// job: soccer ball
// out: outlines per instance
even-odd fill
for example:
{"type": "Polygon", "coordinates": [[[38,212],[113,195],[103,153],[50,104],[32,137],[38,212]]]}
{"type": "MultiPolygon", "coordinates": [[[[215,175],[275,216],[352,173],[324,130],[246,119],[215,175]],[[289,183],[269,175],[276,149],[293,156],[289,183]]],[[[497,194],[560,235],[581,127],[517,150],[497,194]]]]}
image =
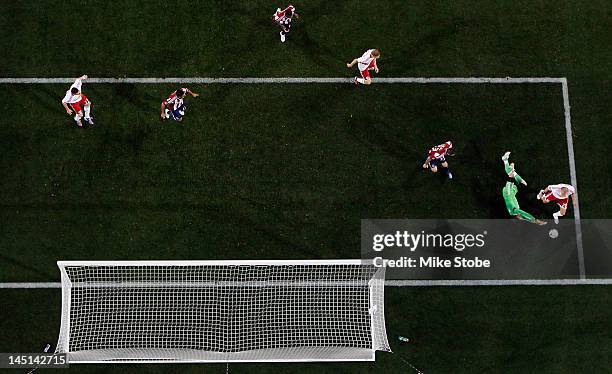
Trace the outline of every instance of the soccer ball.
{"type": "Polygon", "coordinates": [[[549,237],[553,239],[557,238],[559,234],[557,229],[551,229],[549,232],[549,237]]]}

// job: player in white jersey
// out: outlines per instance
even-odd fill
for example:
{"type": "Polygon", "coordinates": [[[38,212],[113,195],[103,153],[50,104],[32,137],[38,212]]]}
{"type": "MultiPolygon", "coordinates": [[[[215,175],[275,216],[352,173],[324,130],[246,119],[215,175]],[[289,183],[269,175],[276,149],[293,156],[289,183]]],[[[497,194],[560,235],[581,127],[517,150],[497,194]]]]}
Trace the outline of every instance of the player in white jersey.
{"type": "Polygon", "coordinates": [[[377,65],[377,59],[380,58],[380,51],[377,49],[368,49],[362,56],[358,58],[353,59],[351,62],[346,64],[347,68],[352,68],[356,64],[358,64],[358,68],[360,72],[361,78],[355,77],[353,81],[356,85],[360,84],[364,84],[368,85],[372,83],[370,75],[370,70],[374,70],[378,75],[379,69],[377,65]]]}
{"type": "Polygon", "coordinates": [[[62,100],[62,104],[69,116],[70,114],[71,116],[74,110],[75,115],[74,119],[79,127],[83,127],[81,120],[83,117],[83,110],[84,112],[84,119],[88,124],[93,125],[93,119],[91,116],[91,103],[85,95],[81,91],[82,81],[88,78],[87,74],[77,78],[68,91],[67,90],[65,96],[62,100]]]}
{"type": "Polygon", "coordinates": [[[548,203],[554,201],[556,201],[560,209],[559,211],[553,214],[554,221],[558,224],[559,222],[559,218],[565,215],[570,197],[576,192],[575,188],[571,185],[567,184],[558,184],[554,185],[550,185],[545,188],[538,193],[537,198],[544,203],[548,203]]]}

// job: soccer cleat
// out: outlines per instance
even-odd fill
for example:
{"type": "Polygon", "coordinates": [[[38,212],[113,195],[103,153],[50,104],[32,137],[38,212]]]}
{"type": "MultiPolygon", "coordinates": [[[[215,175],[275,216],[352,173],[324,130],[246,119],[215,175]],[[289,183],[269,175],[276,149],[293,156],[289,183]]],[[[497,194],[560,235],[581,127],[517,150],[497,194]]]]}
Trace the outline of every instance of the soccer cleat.
{"type": "Polygon", "coordinates": [[[81,121],[79,120],[76,121],[78,127],[83,127],[83,125],[81,121]]]}
{"type": "Polygon", "coordinates": [[[285,42],[286,38],[285,34],[282,32],[280,32],[280,38],[281,42],[285,43],[283,42],[285,42]]]}
{"type": "Polygon", "coordinates": [[[544,194],[544,190],[540,190],[538,194],[537,195],[537,199],[540,200],[541,200],[544,194]]]}
{"type": "Polygon", "coordinates": [[[93,118],[91,117],[87,118],[85,118],[85,121],[90,125],[94,125],[93,118]]]}
{"type": "Polygon", "coordinates": [[[359,78],[355,77],[353,78],[353,82],[355,85],[359,85],[359,83],[357,79],[359,78]]]}
{"type": "Polygon", "coordinates": [[[511,153],[510,151],[506,152],[502,157],[502,161],[506,161],[508,160],[511,153]]]}
{"type": "Polygon", "coordinates": [[[447,174],[447,175],[450,181],[451,180],[453,179],[453,176],[451,172],[449,170],[447,174]]]}

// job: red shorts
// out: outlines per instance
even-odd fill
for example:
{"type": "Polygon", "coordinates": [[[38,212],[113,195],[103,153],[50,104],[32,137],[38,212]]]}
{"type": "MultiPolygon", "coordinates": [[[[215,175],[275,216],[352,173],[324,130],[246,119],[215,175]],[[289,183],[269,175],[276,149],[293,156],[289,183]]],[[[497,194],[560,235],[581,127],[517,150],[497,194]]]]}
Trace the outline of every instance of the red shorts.
{"type": "Polygon", "coordinates": [[[84,106],[90,103],[86,96],[82,94],[81,95],[81,100],[78,102],[70,104],[73,109],[76,113],[78,113],[82,110],[82,106],[84,106]]]}
{"type": "Polygon", "coordinates": [[[369,70],[362,70],[364,71],[360,71],[360,73],[362,77],[362,78],[366,79],[370,79],[370,74],[369,70]]]}
{"type": "Polygon", "coordinates": [[[370,79],[370,70],[374,70],[375,68],[375,60],[373,60],[369,65],[366,70],[360,71],[362,78],[366,79],[370,79]]]}
{"type": "Polygon", "coordinates": [[[560,199],[554,196],[552,192],[549,192],[543,196],[549,202],[556,201],[559,207],[563,209],[567,209],[568,202],[568,198],[566,198],[560,199]]]}

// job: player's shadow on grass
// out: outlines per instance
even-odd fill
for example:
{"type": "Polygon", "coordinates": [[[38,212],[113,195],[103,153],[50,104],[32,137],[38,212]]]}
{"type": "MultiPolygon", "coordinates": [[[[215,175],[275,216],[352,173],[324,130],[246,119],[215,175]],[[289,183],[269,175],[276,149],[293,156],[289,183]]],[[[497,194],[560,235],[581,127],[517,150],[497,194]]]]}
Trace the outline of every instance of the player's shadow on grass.
{"type": "MultiPolygon", "coordinates": [[[[331,71],[336,71],[340,73],[344,63],[331,49],[322,46],[310,36],[309,31],[305,29],[303,30],[299,30],[294,39],[291,40],[294,44],[303,50],[307,56],[319,66],[324,67],[331,71]]],[[[351,75],[355,70],[350,70],[351,75]]]]}
{"type": "MultiPolygon", "coordinates": [[[[156,98],[146,92],[149,92],[149,90],[137,90],[136,84],[118,84],[113,87],[115,93],[121,100],[135,105],[139,108],[144,108],[148,106],[156,98]]],[[[163,98],[159,98],[160,104],[163,98]]]]}
{"type": "Polygon", "coordinates": [[[127,138],[118,127],[116,132],[111,129],[104,134],[105,143],[101,146],[108,149],[108,146],[117,143],[127,143],[132,149],[136,153],[140,151],[147,138],[149,133],[152,128],[149,124],[157,123],[159,108],[152,105],[153,102],[161,102],[161,98],[153,96],[148,90],[143,91],[138,89],[136,84],[120,84],[113,87],[113,91],[119,101],[136,106],[136,121],[129,124],[129,132],[127,138]],[[140,114],[143,108],[150,108],[150,114],[143,118],[140,114]]]}
{"type": "Polygon", "coordinates": [[[243,20],[248,22],[253,27],[249,27],[250,31],[249,35],[243,35],[242,38],[249,37],[248,42],[245,38],[245,42],[250,46],[252,46],[254,42],[252,38],[258,35],[264,35],[269,32],[271,42],[275,34],[275,39],[280,45],[279,35],[280,27],[273,22],[272,17],[274,10],[270,11],[269,13],[263,14],[259,12],[254,12],[250,9],[245,8],[234,2],[229,2],[223,1],[218,3],[218,9],[223,10],[224,14],[237,14],[239,18],[238,22],[243,20]]]}
{"type": "Polygon", "coordinates": [[[412,43],[404,44],[404,48],[400,48],[400,50],[395,52],[396,55],[402,55],[406,56],[408,65],[414,65],[409,61],[419,55],[414,51],[419,51],[426,54],[429,51],[438,51],[448,49],[445,44],[453,40],[458,34],[458,29],[465,29],[471,27],[471,23],[463,19],[454,19],[451,23],[443,25],[439,27],[433,27],[423,28],[431,31],[416,39],[416,41],[412,43]]]}
{"type": "MultiPolygon", "coordinates": [[[[68,115],[60,102],[64,94],[62,91],[58,96],[58,91],[53,89],[53,85],[43,84],[37,86],[36,89],[31,90],[28,94],[36,103],[37,107],[41,106],[46,109],[49,113],[53,113],[54,119],[57,114],[57,119],[61,116],[66,125],[73,126],[75,123],[73,119],[74,115],[68,115]],[[57,105],[52,105],[50,102],[57,103],[57,105]]],[[[37,110],[37,117],[44,117],[42,110],[37,110]]]]}
{"type": "Polygon", "coordinates": [[[35,89],[30,90],[28,94],[34,98],[37,106],[42,106],[46,108],[51,112],[57,112],[63,114],[66,112],[61,103],[61,101],[65,92],[60,92],[59,96],[57,90],[51,89],[52,85],[44,84],[41,85],[37,85],[35,89]],[[51,98],[52,102],[57,103],[57,105],[53,105],[49,103],[49,98],[51,98]]]}
{"type": "MultiPolygon", "coordinates": [[[[391,124],[384,121],[367,116],[364,116],[357,119],[349,118],[347,124],[344,128],[350,136],[373,153],[384,152],[389,156],[398,160],[405,164],[407,171],[411,169],[409,165],[415,165],[416,160],[422,161],[423,155],[416,151],[404,142],[395,134],[390,133],[389,129],[394,128],[391,124]]],[[[413,176],[420,172],[419,168],[415,167],[412,171],[413,176]]]]}
{"type": "Polygon", "coordinates": [[[500,179],[500,183],[496,184],[494,188],[495,193],[487,192],[485,193],[482,185],[477,177],[472,177],[471,188],[473,194],[478,197],[475,200],[481,209],[489,212],[489,218],[502,219],[509,218],[508,211],[506,210],[504,201],[502,197],[502,189],[504,185],[503,179],[500,179]]]}
{"type": "Polygon", "coordinates": [[[483,153],[479,143],[475,140],[471,140],[467,145],[464,152],[468,156],[468,160],[477,160],[479,164],[473,164],[470,168],[473,172],[471,177],[470,188],[477,205],[484,211],[488,211],[491,218],[508,218],[508,214],[502,196],[502,190],[507,180],[503,171],[503,165],[500,158],[498,163],[497,160],[488,160],[483,153]]]}
{"type": "MultiPolygon", "coordinates": [[[[248,215],[238,214],[227,209],[222,209],[214,207],[208,211],[213,217],[216,216],[218,217],[213,219],[222,222],[231,222],[233,226],[248,227],[260,237],[280,244],[281,248],[288,249],[294,252],[301,254],[303,259],[321,259],[321,254],[316,251],[298,243],[295,241],[284,238],[279,234],[279,228],[286,230],[286,226],[280,227],[284,222],[283,218],[278,220],[279,226],[261,224],[259,220],[248,215]]],[[[262,203],[246,198],[239,198],[251,207],[259,207],[262,203]]],[[[290,256],[287,258],[295,258],[299,256],[290,256]]],[[[297,237],[297,233],[291,235],[297,237]]],[[[261,254],[266,257],[266,253],[261,254]]]]}

